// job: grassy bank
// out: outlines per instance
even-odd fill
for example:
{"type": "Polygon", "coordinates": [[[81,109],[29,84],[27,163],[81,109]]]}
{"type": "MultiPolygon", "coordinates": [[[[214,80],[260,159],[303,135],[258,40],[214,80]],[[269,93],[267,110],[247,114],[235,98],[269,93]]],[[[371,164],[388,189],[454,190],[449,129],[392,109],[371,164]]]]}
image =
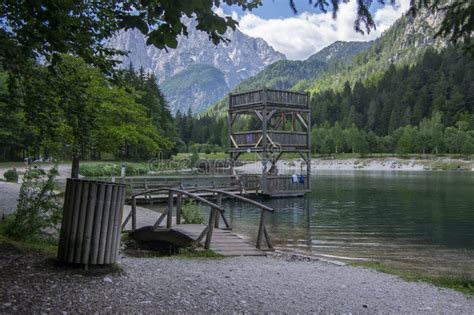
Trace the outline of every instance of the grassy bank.
{"type": "Polygon", "coordinates": [[[459,291],[467,295],[474,296],[474,277],[468,274],[458,275],[430,275],[417,272],[399,269],[395,268],[379,262],[368,261],[370,262],[355,262],[350,265],[374,269],[377,271],[398,276],[404,280],[413,282],[422,281],[427,282],[440,287],[447,288],[459,291]]]}
{"type": "Polygon", "coordinates": [[[9,238],[0,232],[0,246],[9,246],[14,247],[27,252],[32,251],[36,251],[41,253],[48,257],[55,257],[57,253],[57,245],[54,241],[46,239],[37,239],[26,241],[20,241],[9,238]]]}

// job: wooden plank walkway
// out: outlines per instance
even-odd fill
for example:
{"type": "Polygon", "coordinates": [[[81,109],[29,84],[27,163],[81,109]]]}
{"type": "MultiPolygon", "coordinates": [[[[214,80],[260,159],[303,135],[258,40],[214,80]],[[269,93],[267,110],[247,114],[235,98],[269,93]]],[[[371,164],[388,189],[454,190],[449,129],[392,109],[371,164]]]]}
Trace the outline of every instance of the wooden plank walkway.
{"type": "MultiPolygon", "coordinates": [[[[230,231],[217,228],[214,228],[210,249],[215,252],[224,256],[266,256],[266,252],[258,249],[252,244],[238,235],[230,231]]],[[[171,229],[186,235],[195,240],[197,239],[206,226],[198,224],[185,224],[175,226],[171,229]]],[[[200,242],[204,245],[204,240],[200,242]]]]}

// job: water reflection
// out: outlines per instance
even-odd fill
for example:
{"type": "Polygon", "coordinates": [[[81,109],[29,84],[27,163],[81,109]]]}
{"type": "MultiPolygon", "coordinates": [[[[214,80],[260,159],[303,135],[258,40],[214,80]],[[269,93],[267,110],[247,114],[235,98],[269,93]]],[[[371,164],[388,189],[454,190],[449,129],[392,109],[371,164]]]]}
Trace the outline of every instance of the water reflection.
{"type": "MultiPolygon", "coordinates": [[[[261,199],[264,203],[273,207],[277,210],[275,214],[268,216],[267,227],[276,245],[282,248],[304,250],[319,255],[333,255],[374,258],[394,263],[407,264],[414,268],[431,268],[438,271],[453,266],[461,270],[472,272],[472,265],[474,249],[474,173],[434,172],[375,172],[321,171],[312,177],[312,192],[303,198],[271,199],[261,199]]],[[[233,201],[225,201],[226,207],[235,231],[251,238],[255,239],[259,215],[258,209],[233,201]]]]}

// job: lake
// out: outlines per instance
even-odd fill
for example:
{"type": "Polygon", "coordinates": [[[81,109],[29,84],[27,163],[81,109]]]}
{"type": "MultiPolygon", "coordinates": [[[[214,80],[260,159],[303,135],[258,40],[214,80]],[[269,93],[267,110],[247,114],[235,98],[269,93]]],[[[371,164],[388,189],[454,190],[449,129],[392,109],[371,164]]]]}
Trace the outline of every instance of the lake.
{"type": "MultiPolygon", "coordinates": [[[[276,212],[267,216],[267,227],[274,243],[282,250],[303,251],[320,257],[333,258],[350,261],[360,258],[368,258],[377,260],[393,266],[439,274],[450,273],[473,273],[474,251],[474,172],[428,172],[318,171],[311,177],[312,191],[303,198],[259,199],[264,203],[275,208],[276,212]]],[[[225,201],[227,212],[235,232],[255,240],[260,211],[247,205],[232,201],[225,201]]]]}

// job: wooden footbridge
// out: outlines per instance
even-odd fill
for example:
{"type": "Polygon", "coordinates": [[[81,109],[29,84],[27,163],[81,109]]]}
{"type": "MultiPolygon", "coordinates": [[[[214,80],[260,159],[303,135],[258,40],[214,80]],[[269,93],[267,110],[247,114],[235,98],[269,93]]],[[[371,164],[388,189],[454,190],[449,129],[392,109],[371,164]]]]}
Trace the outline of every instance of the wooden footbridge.
{"type": "Polygon", "coordinates": [[[252,200],[232,192],[217,189],[201,188],[186,190],[174,188],[160,188],[154,190],[144,191],[134,194],[130,197],[131,210],[124,220],[122,226],[124,232],[131,220],[131,229],[126,232],[133,232],[137,231],[137,201],[144,196],[151,195],[167,194],[167,206],[165,211],[157,218],[155,222],[150,222],[154,233],[167,233],[172,232],[191,239],[194,246],[200,246],[225,256],[253,256],[266,255],[266,251],[274,249],[269,235],[265,226],[265,221],[267,213],[273,213],[274,209],[252,200]],[[222,204],[223,197],[228,198],[232,198],[252,205],[260,209],[261,211],[256,243],[255,245],[232,232],[232,227],[225,215],[225,210],[222,204]],[[206,224],[182,224],[182,207],[184,199],[190,199],[210,207],[211,210],[206,224]],[[201,194],[206,192],[206,196],[201,194]],[[265,240],[265,244],[261,243],[265,240]],[[211,199],[216,202],[208,200],[211,199]]]}

